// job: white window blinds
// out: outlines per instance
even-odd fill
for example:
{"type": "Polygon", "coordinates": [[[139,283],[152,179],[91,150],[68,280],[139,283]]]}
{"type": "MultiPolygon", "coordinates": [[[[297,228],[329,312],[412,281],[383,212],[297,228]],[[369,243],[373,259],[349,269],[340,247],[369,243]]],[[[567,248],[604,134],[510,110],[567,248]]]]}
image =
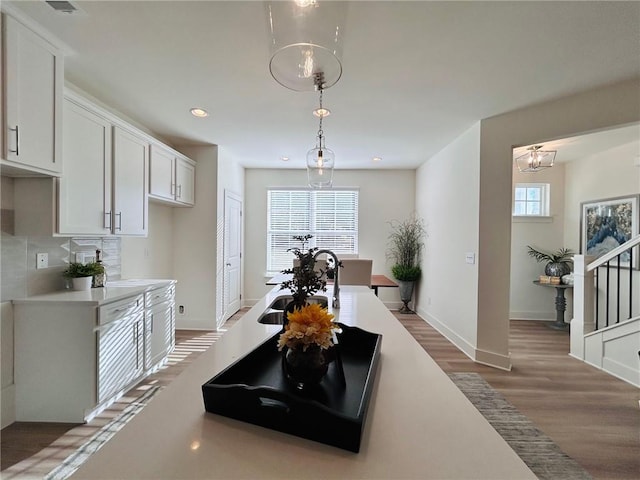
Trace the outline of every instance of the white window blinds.
{"type": "Polygon", "coordinates": [[[314,235],[308,246],[331,250],[337,254],[358,254],[358,191],[334,189],[328,191],[314,190],[269,189],[268,193],[267,234],[267,272],[272,274],[291,267],[294,256],[288,249],[301,246],[299,242],[293,239],[293,235],[314,235]]]}

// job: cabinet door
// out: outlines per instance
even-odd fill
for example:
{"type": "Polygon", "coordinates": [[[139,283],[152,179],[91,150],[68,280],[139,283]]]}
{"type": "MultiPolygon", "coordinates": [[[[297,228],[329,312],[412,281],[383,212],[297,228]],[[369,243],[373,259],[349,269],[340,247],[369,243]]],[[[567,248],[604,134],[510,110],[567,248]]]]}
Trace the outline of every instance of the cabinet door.
{"type": "Polygon", "coordinates": [[[119,127],[114,127],[113,158],[113,188],[114,196],[113,233],[124,235],[135,235],[146,236],[148,219],[147,200],[148,170],[148,161],[149,145],[147,141],[119,127]]]}
{"type": "Polygon", "coordinates": [[[140,354],[141,346],[139,333],[142,325],[143,314],[141,311],[132,316],[128,316],[100,327],[98,333],[98,403],[105,401],[137,379],[142,369],[140,354]]]}
{"type": "Polygon", "coordinates": [[[6,109],[4,159],[31,167],[38,171],[54,173],[62,173],[61,141],[61,123],[63,76],[63,58],[53,46],[12,18],[4,15],[5,49],[5,89],[6,109]]]}
{"type": "Polygon", "coordinates": [[[176,158],[176,200],[181,203],[192,205],[195,203],[195,167],[190,163],[180,158],[176,158]]]}
{"type": "Polygon", "coordinates": [[[174,200],[175,194],[175,171],[174,167],[175,161],[175,156],[170,152],[156,145],[151,145],[150,168],[150,175],[149,194],[155,197],[170,200],[174,200]]]}
{"type": "Polygon", "coordinates": [[[145,368],[148,369],[154,366],[164,359],[170,352],[173,349],[175,336],[174,320],[175,318],[173,302],[164,302],[154,306],[146,312],[146,329],[147,351],[145,362],[145,368]]]}
{"type": "Polygon", "coordinates": [[[112,214],[111,197],[111,126],[110,122],[79,105],[67,99],[64,102],[64,130],[63,155],[65,159],[65,173],[59,180],[58,199],[58,234],[87,234],[106,235],[111,233],[112,214]]]}

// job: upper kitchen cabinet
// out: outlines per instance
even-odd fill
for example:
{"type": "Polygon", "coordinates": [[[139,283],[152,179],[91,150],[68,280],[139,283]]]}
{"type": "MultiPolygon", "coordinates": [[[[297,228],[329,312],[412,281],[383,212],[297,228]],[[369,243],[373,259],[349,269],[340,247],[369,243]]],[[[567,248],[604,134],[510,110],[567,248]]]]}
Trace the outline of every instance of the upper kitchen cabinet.
{"type": "Polygon", "coordinates": [[[61,125],[64,75],[62,54],[57,48],[13,18],[7,15],[2,15],[2,35],[4,47],[3,66],[4,121],[2,171],[8,174],[16,171],[39,175],[59,176],[62,172],[61,141],[61,125]]]}
{"type": "Polygon", "coordinates": [[[149,198],[160,202],[178,206],[193,206],[195,199],[195,162],[159,144],[151,144],[149,198]]]}
{"type": "Polygon", "coordinates": [[[114,126],[113,137],[113,233],[121,235],[137,235],[146,236],[147,232],[148,216],[147,189],[149,175],[148,171],[149,159],[149,141],[119,126],[114,126]]]}
{"type": "Polygon", "coordinates": [[[63,155],[65,159],[65,173],[58,181],[58,233],[72,235],[109,235],[112,231],[113,215],[112,204],[112,125],[108,120],[68,98],[64,99],[64,132],[63,155]]]}

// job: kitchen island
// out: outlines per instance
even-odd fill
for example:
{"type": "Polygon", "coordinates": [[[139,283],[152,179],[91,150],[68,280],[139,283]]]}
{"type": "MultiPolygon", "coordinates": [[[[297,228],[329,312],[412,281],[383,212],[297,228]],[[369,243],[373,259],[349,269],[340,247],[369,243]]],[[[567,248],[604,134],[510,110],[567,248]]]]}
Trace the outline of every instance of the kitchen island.
{"type": "Polygon", "coordinates": [[[347,286],[341,289],[341,309],[333,311],[339,322],[383,335],[381,353],[359,453],[354,453],[320,443],[206,412],[204,408],[201,386],[226,367],[278,332],[281,326],[259,324],[257,320],[275,298],[283,294],[276,286],[217,341],[82,466],[72,477],[80,479],[196,479],[265,478],[416,479],[523,479],[536,477],[375,295],[366,287],[347,286]]]}

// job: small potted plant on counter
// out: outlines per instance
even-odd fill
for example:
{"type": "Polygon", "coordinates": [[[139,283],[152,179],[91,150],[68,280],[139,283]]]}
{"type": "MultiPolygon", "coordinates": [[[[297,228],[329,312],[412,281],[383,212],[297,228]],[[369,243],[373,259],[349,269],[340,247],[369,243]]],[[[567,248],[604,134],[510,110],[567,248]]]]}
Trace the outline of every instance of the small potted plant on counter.
{"type": "Polygon", "coordinates": [[[89,290],[92,285],[94,275],[104,274],[104,267],[101,263],[93,262],[85,264],[77,262],[71,262],[67,268],[63,273],[63,277],[70,278],[72,282],[73,290],[89,290]]]}

